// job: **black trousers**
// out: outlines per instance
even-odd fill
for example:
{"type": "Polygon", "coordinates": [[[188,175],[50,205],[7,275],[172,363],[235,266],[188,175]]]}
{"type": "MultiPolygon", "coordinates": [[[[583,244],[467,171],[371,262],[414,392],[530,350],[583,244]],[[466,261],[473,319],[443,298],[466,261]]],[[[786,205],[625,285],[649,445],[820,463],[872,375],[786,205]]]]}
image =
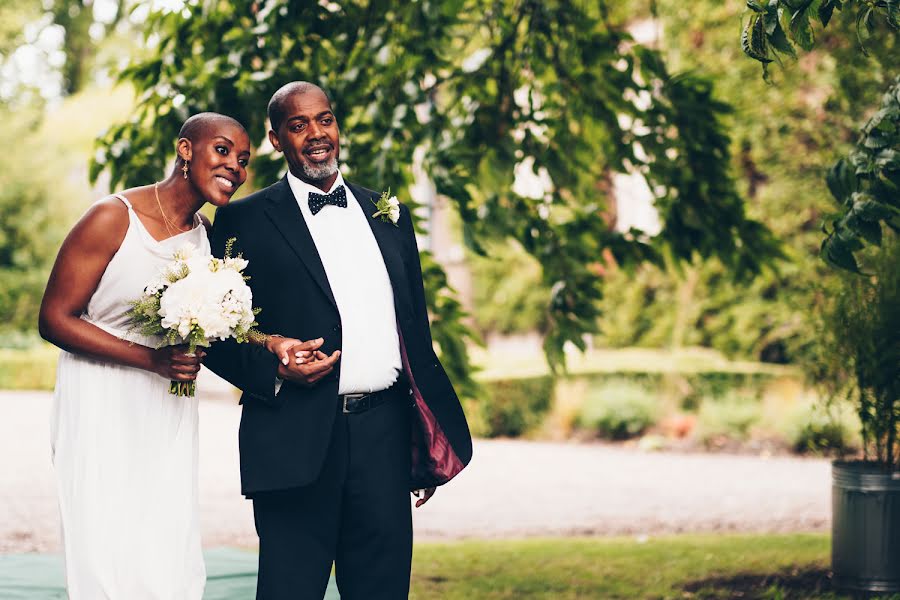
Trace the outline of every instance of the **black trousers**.
{"type": "Polygon", "coordinates": [[[343,414],[338,406],[329,449],[321,474],[313,484],[299,488],[254,494],[253,504],[256,527],[260,542],[257,600],[323,600],[333,562],[342,600],[400,600],[408,597],[412,550],[412,528],[410,490],[410,421],[412,408],[408,397],[398,390],[393,398],[374,408],[358,414],[343,414]]]}

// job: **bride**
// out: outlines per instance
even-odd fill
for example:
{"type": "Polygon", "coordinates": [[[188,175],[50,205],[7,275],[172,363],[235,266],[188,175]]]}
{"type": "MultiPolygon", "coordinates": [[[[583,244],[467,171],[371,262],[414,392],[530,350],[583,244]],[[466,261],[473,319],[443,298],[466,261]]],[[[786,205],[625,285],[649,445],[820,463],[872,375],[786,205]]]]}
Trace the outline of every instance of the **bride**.
{"type": "MultiPolygon", "coordinates": [[[[96,202],[71,230],[60,249],[43,298],[39,326],[42,337],[61,348],[51,423],[52,456],[57,480],[68,593],[71,600],[201,600],[206,578],[199,532],[197,471],[198,451],[198,405],[196,397],[177,397],[169,393],[169,380],[194,381],[205,353],[189,356],[184,346],[157,348],[159,340],[131,332],[126,313],[147,284],[172,257],[174,251],[187,243],[209,254],[205,218],[197,211],[206,203],[225,206],[246,179],[251,143],[242,125],[228,116],[203,112],[188,119],[179,132],[175,168],[164,181],[129,189],[96,202]]],[[[280,355],[294,341],[267,339],[255,339],[280,355]]]]}

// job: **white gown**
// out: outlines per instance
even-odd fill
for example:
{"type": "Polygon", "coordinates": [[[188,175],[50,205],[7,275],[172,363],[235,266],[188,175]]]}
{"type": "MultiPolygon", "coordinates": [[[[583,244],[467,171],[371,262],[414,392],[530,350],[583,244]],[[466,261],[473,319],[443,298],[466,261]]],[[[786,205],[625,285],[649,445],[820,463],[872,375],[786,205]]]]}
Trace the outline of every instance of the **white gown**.
{"type": "MultiPolygon", "coordinates": [[[[197,474],[198,456],[198,399],[170,395],[168,380],[156,374],[62,351],[59,359],[51,424],[51,443],[58,490],[66,568],[67,588],[70,600],[201,600],[206,578],[200,540],[197,474]]],[[[209,242],[199,216],[193,229],[158,243],[151,237],[124,196],[116,196],[128,207],[129,225],[122,244],[110,262],[82,318],[120,338],[155,347],[159,341],[128,332],[128,301],[136,299],[158,271],[171,260],[173,252],[187,243],[209,253],[209,242]]]]}

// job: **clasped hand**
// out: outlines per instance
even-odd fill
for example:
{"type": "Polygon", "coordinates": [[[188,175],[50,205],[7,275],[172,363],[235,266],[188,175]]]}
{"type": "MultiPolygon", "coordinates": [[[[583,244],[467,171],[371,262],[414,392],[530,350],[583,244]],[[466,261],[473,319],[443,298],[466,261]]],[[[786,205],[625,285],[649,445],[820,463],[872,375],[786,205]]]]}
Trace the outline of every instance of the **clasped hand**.
{"type": "Polygon", "coordinates": [[[312,386],[333,371],[335,365],[341,354],[340,350],[335,350],[330,356],[319,350],[324,342],[323,338],[305,341],[283,337],[271,337],[265,344],[266,348],[280,359],[278,371],[278,377],[282,379],[292,381],[304,386],[312,386]]]}

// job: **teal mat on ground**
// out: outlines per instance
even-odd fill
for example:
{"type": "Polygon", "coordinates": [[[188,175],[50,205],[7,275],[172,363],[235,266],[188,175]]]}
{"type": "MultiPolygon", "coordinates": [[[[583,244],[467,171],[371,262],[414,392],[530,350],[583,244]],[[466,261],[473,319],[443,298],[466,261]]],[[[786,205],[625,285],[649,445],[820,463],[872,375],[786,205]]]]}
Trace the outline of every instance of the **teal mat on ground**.
{"type": "MultiPolygon", "coordinates": [[[[4,600],[65,600],[63,562],[59,555],[20,554],[0,556],[0,597],[4,600]]],[[[226,548],[211,549],[204,553],[207,569],[207,584],[203,600],[252,600],[255,596],[257,569],[257,555],[252,552],[226,548]]],[[[324,600],[340,600],[333,576],[329,583],[324,600]]]]}

